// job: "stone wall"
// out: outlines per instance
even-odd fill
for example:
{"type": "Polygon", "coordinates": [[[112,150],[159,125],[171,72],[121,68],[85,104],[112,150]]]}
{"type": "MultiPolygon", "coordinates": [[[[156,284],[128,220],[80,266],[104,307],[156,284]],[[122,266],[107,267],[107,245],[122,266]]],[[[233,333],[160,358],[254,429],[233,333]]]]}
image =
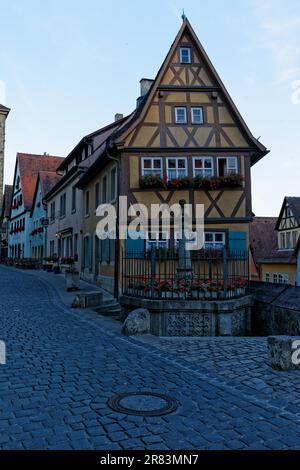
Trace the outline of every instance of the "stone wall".
{"type": "Polygon", "coordinates": [[[252,296],[245,296],[238,299],[225,301],[163,300],[153,300],[124,296],[120,296],[120,302],[124,316],[134,309],[140,307],[148,309],[150,313],[150,333],[159,336],[240,336],[249,335],[251,331],[251,308],[253,301],[252,296]]]}
{"type": "Polygon", "coordinates": [[[253,282],[251,285],[251,292],[255,300],[252,312],[252,334],[257,336],[280,335],[300,335],[300,287],[253,282]]]}

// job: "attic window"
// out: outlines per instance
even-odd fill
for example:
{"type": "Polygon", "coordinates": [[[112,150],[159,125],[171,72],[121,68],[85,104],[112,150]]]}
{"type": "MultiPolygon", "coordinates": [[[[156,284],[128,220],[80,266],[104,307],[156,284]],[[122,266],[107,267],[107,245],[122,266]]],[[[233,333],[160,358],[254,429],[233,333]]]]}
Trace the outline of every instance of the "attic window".
{"type": "Polygon", "coordinates": [[[187,123],[187,111],[186,107],[176,107],[175,110],[175,122],[178,124],[183,124],[187,123]]]}
{"type": "Polygon", "coordinates": [[[184,47],[185,48],[180,48],[180,63],[185,64],[190,64],[191,62],[191,52],[190,48],[184,47]]]}
{"type": "Polygon", "coordinates": [[[201,107],[193,107],[191,108],[192,122],[194,124],[203,124],[204,121],[203,116],[203,108],[201,107]]]}

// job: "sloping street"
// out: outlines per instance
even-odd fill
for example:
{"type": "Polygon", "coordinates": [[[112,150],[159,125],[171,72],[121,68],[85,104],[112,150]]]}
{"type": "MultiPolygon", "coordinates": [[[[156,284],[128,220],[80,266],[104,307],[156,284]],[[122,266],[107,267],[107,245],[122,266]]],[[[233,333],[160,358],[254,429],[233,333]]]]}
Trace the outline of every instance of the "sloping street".
{"type": "Polygon", "coordinates": [[[161,339],[148,336],[140,339],[126,338],[109,326],[111,322],[91,311],[73,310],[62,303],[55,289],[37,276],[14,269],[0,267],[0,339],[6,343],[7,354],[6,365],[0,365],[0,449],[231,449],[292,449],[300,446],[300,408],[294,394],[300,388],[300,376],[299,372],[287,373],[272,371],[266,363],[265,339],[189,338],[161,339]],[[180,405],[175,412],[158,417],[133,416],[112,411],[107,402],[114,394],[139,391],[165,393],[179,401],[180,405]]]}

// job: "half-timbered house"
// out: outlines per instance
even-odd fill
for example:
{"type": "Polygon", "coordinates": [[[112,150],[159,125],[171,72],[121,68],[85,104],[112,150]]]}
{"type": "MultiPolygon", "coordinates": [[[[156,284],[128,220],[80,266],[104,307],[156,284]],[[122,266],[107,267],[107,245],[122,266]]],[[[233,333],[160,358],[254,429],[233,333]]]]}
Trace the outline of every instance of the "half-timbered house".
{"type": "MultiPolygon", "coordinates": [[[[205,246],[210,248],[226,246],[233,250],[249,250],[249,224],[252,219],[251,196],[251,167],[268,153],[266,147],[252,135],[206,53],[188,20],[185,19],[155,79],[141,79],[141,92],[135,111],[121,122],[107,139],[97,160],[81,178],[79,186],[83,191],[83,207],[93,204],[92,211],[86,210],[83,219],[83,238],[87,240],[83,253],[82,271],[85,275],[105,280],[106,284],[115,277],[115,285],[118,278],[120,257],[124,245],[121,240],[115,251],[111,241],[100,242],[96,236],[97,219],[94,210],[98,202],[113,200],[119,195],[127,195],[129,204],[141,203],[150,209],[151,204],[173,204],[183,200],[193,205],[204,204],[205,212],[205,246]],[[118,189],[114,188],[118,180],[118,189]],[[108,191],[112,191],[108,199],[108,191]]],[[[159,231],[148,234],[148,240],[126,240],[127,247],[146,251],[153,242],[158,246],[175,243],[174,241],[164,241],[159,231]]]]}
{"type": "Polygon", "coordinates": [[[279,216],[275,225],[274,233],[276,241],[276,246],[268,252],[266,252],[264,257],[260,260],[261,270],[261,280],[268,282],[296,285],[297,255],[296,249],[300,235],[300,197],[285,197],[282,206],[279,216]]]}

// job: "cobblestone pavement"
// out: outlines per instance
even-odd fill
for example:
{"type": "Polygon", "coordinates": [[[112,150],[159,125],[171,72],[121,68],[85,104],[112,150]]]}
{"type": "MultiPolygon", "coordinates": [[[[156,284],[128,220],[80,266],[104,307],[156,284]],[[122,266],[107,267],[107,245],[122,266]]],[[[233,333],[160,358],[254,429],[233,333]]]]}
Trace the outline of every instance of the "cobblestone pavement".
{"type": "Polygon", "coordinates": [[[102,318],[93,312],[72,310],[61,303],[55,290],[37,277],[0,266],[0,339],[6,341],[7,353],[7,365],[0,365],[0,449],[231,449],[300,449],[299,388],[300,378],[298,373],[289,374],[271,371],[265,364],[265,344],[263,339],[161,339],[149,337],[141,340],[123,337],[116,331],[107,327],[102,318]],[[177,412],[159,417],[148,418],[115,413],[107,405],[107,401],[113,394],[126,392],[151,391],[169,394],[181,402],[177,412]]]}

